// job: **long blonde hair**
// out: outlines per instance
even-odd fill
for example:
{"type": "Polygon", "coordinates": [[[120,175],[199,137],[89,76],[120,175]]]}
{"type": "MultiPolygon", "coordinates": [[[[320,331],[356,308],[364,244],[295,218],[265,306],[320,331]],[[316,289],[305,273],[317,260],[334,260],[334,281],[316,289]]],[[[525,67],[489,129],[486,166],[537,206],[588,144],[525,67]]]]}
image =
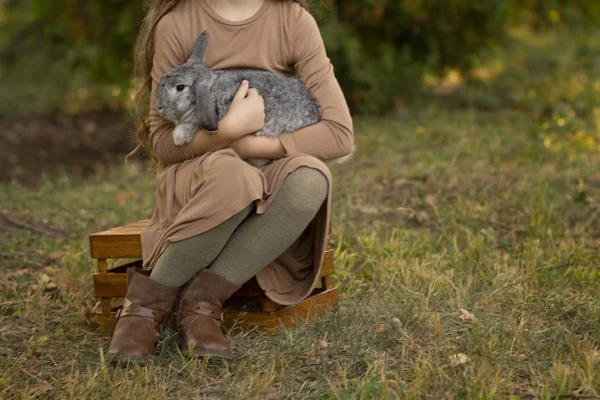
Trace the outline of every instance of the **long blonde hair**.
{"type": "MultiPolygon", "coordinates": [[[[135,110],[140,122],[136,132],[139,142],[135,149],[130,152],[126,158],[128,158],[135,153],[141,148],[145,149],[153,159],[156,166],[157,160],[152,151],[152,147],[148,142],[151,138],[151,134],[147,122],[149,111],[149,100],[152,82],[151,73],[153,65],[153,61],[155,44],[155,33],[157,25],[162,18],[174,9],[177,5],[186,0],[153,0],[149,10],[141,26],[141,29],[135,46],[134,55],[134,77],[141,83],[135,95],[135,110]]],[[[293,1],[298,3],[304,8],[309,10],[307,0],[280,0],[283,1],[293,1]]]]}

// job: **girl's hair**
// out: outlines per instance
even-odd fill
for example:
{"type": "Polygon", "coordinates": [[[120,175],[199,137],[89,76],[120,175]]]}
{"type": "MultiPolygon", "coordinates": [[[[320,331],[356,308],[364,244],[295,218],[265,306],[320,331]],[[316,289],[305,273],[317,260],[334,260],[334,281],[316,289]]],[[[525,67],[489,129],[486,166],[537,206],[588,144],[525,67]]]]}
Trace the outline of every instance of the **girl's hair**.
{"type": "MultiPolygon", "coordinates": [[[[140,121],[137,131],[137,135],[139,142],[135,149],[130,152],[126,158],[128,158],[143,147],[151,156],[156,167],[157,160],[152,151],[150,132],[146,119],[148,118],[149,110],[149,97],[151,90],[152,80],[151,73],[153,65],[154,50],[155,44],[155,33],[157,25],[162,18],[176,7],[177,5],[186,0],[153,0],[149,10],[141,26],[141,29],[135,46],[134,61],[134,76],[140,83],[134,99],[136,113],[140,121]]],[[[282,1],[293,1],[299,4],[308,11],[309,9],[307,0],[279,0],[282,1]]]]}

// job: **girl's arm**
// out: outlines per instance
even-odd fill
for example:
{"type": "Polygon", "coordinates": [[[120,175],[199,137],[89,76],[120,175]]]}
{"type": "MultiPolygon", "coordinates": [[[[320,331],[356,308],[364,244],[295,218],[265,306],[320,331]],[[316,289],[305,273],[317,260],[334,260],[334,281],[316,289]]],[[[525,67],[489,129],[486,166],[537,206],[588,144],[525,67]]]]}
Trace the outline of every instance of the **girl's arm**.
{"type": "Polygon", "coordinates": [[[263,100],[255,89],[248,89],[248,82],[242,83],[226,116],[219,121],[218,133],[208,133],[203,130],[199,130],[190,143],[180,146],[176,146],[173,141],[172,134],[174,127],[172,123],[161,116],[155,107],[156,97],[156,89],[162,76],[172,69],[186,62],[189,55],[185,53],[178,39],[177,26],[170,16],[166,15],[157,26],[155,34],[155,49],[152,73],[152,86],[149,119],[149,128],[152,133],[152,146],[154,154],[162,165],[168,165],[190,159],[209,151],[215,151],[223,148],[236,139],[260,129],[264,126],[264,105],[263,100]]]}
{"type": "Polygon", "coordinates": [[[276,138],[264,136],[256,136],[248,135],[237,139],[228,144],[227,147],[233,149],[242,159],[257,158],[278,159],[285,156],[285,150],[279,138],[276,138]]]}
{"type": "Polygon", "coordinates": [[[287,33],[288,41],[286,46],[290,53],[287,57],[293,62],[297,76],[310,91],[322,107],[322,118],[320,122],[291,133],[282,134],[278,139],[274,138],[247,136],[236,140],[226,146],[235,150],[241,158],[268,158],[277,159],[286,155],[307,154],[323,159],[330,159],[342,157],[352,152],[354,140],[352,119],[342,91],[334,74],[333,67],[326,53],[322,37],[316,22],[312,15],[296,4],[286,25],[290,29],[287,33]]]}
{"type": "Polygon", "coordinates": [[[326,53],[325,47],[319,29],[315,20],[311,14],[299,6],[295,6],[289,32],[290,41],[288,46],[297,76],[311,92],[321,106],[322,110],[322,121],[289,134],[284,134],[279,137],[287,156],[300,153],[312,155],[322,159],[329,159],[342,157],[351,153],[354,145],[353,122],[344,95],[334,74],[334,69],[326,53]]]}

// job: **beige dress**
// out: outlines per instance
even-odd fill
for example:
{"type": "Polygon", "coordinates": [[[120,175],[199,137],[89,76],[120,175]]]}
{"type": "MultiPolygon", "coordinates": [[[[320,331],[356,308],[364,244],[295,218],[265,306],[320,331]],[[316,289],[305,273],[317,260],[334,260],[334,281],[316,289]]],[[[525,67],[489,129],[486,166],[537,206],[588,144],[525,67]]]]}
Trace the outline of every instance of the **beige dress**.
{"type": "Polygon", "coordinates": [[[303,166],[318,169],[329,179],[329,194],[327,200],[305,231],[287,251],[257,274],[258,283],[269,298],[280,304],[295,304],[309,295],[317,282],[325,250],[331,205],[331,173],[322,161],[348,155],[353,147],[352,120],[344,97],[325,51],[322,39],[314,18],[296,3],[290,1],[266,0],[258,12],[246,20],[233,22],[223,19],[203,0],[185,0],[159,22],[156,33],[150,118],[154,152],[160,163],[156,176],[156,205],[149,225],[142,233],[142,246],[145,269],[151,269],[168,244],[209,230],[236,214],[254,202],[258,214],[266,211],[288,174],[303,166]],[[211,34],[206,62],[214,69],[246,67],[267,70],[286,75],[296,75],[313,94],[322,107],[322,119],[319,123],[279,137],[287,156],[259,169],[251,166],[230,149],[195,155],[191,145],[175,146],[172,139],[173,125],[161,117],[154,106],[156,86],[163,74],[187,61],[198,36],[205,29],[211,34]]]}

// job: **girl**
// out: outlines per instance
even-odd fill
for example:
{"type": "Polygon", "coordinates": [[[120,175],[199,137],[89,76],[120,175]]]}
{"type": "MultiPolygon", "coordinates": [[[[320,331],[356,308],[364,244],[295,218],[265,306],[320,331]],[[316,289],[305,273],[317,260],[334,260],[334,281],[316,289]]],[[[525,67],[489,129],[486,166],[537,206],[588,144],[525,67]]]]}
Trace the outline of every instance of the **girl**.
{"type": "Polygon", "coordinates": [[[348,156],[353,146],[353,131],[350,113],[326,53],[318,27],[303,1],[281,0],[154,0],[143,27],[136,54],[143,83],[137,97],[151,91],[148,123],[139,128],[140,146],[144,147],[149,133],[152,146],[148,151],[157,159],[156,182],[157,202],[149,225],[142,234],[143,269],[129,269],[127,294],[108,350],[114,361],[151,362],[157,340],[157,329],[168,312],[175,308],[175,321],[182,346],[198,356],[210,355],[231,358],[230,344],[221,331],[221,304],[254,275],[269,298],[283,306],[298,303],[310,294],[317,281],[325,249],[331,201],[331,174],[321,160],[348,156]],[[219,121],[217,135],[200,130],[191,142],[183,146],[175,146],[172,137],[173,125],[161,117],[155,107],[155,91],[162,75],[187,60],[198,36],[205,29],[211,34],[206,63],[214,69],[241,67],[268,70],[287,75],[296,75],[313,94],[322,107],[322,120],[318,123],[278,138],[258,137],[250,135],[264,126],[264,109],[262,97],[244,81],[240,87],[226,116],[219,121]],[[249,158],[271,158],[273,162],[259,169],[244,162],[249,158]]]}

